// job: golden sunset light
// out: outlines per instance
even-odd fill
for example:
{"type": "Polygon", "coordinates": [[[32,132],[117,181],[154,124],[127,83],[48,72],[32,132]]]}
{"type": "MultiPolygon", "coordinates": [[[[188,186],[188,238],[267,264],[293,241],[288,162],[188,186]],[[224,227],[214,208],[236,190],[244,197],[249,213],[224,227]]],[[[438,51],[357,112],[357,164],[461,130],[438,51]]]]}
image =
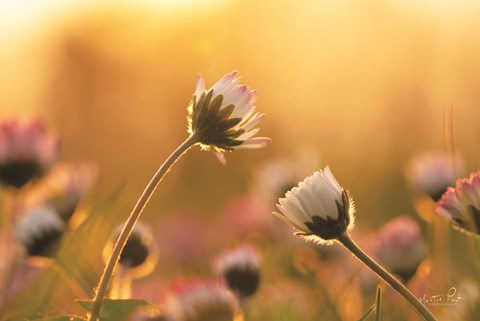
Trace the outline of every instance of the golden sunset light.
{"type": "Polygon", "coordinates": [[[474,122],[480,118],[480,2],[472,0],[260,1],[246,0],[0,1],[0,232],[0,320],[146,321],[367,320],[399,321],[414,320],[461,321],[480,320],[480,278],[478,274],[480,246],[480,127],[474,122]]]}

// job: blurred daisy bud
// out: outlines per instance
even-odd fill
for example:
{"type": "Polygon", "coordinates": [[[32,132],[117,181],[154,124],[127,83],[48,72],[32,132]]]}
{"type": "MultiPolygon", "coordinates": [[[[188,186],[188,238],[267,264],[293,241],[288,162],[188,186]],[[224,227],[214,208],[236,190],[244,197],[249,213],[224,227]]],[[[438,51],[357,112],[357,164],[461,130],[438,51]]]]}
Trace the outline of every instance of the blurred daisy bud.
{"type": "Polygon", "coordinates": [[[238,149],[254,149],[264,147],[271,139],[263,137],[254,137],[260,129],[255,127],[264,118],[264,114],[255,113],[256,95],[256,90],[250,90],[247,86],[239,84],[238,72],[235,71],[226,75],[210,88],[206,91],[204,79],[199,75],[197,79],[195,91],[193,99],[188,108],[188,132],[196,136],[203,149],[215,151],[222,162],[224,162],[223,153],[226,151],[232,151],[238,149]]]}
{"type": "Polygon", "coordinates": [[[229,288],[236,294],[240,301],[253,295],[257,291],[260,281],[260,256],[257,250],[253,246],[247,245],[243,245],[222,254],[216,259],[214,268],[217,274],[223,278],[229,288]]]}
{"type": "MultiPolygon", "coordinates": [[[[144,276],[152,272],[155,266],[157,257],[153,252],[154,245],[152,232],[149,226],[146,225],[141,222],[137,222],[120,256],[119,264],[124,271],[128,273],[130,277],[139,278],[144,276]]],[[[112,237],[104,249],[104,256],[106,261],[108,260],[116,240],[122,229],[124,224],[121,224],[114,232],[112,237]]]]}
{"type": "Polygon", "coordinates": [[[283,197],[287,191],[291,189],[297,184],[299,180],[303,178],[318,168],[319,158],[317,153],[307,146],[297,148],[294,154],[296,157],[284,158],[273,158],[259,165],[255,171],[255,175],[253,180],[252,193],[262,202],[270,207],[275,205],[279,197],[283,197]]]}
{"type": "Polygon", "coordinates": [[[18,188],[22,187],[31,180],[40,177],[46,173],[58,158],[60,144],[60,140],[59,136],[49,131],[41,120],[32,120],[25,122],[21,122],[17,120],[11,120],[0,123],[0,183],[18,188]]]}
{"type": "Polygon", "coordinates": [[[457,177],[456,173],[463,172],[464,165],[460,157],[457,155],[452,156],[451,154],[439,152],[426,152],[415,157],[410,160],[405,169],[405,174],[407,180],[414,190],[427,195],[431,197],[434,201],[438,201],[447,188],[454,185],[457,177]]]}
{"type": "Polygon", "coordinates": [[[17,238],[24,247],[26,252],[30,256],[53,257],[55,256],[59,246],[61,237],[66,228],[66,225],[53,208],[47,206],[43,206],[35,209],[24,214],[22,218],[17,223],[15,230],[17,238]]]}
{"type": "MultiPolygon", "coordinates": [[[[137,222],[128,239],[120,255],[117,267],[118,271],[113,275],[110,286],[108,297],[112,299],[129,299],[132,295],[132,284],[133,280],[143,277],[151,273],[155,267],[157,259],[152,250],[154,246],[153,239],[153,235],[150,228],[141,222],[137,222]]],[[[104,249],[103,254],[105,262],[107,262],[113,250],[116,241],[119,236],[124,224],[120,224],[114,232],[111,238],[107,243],[104,249]]]]}
{"type": "Polygon", "coordinates": [[[323,171],[321,170],[308,177],[296,187],[286,193],[284,198],[279,199],[277,206],[281,213],[272,213],[290,225],[297,231],[295,234],[303,236],[319,243],[331,243],[330,240],[334,240],[341,234],[353,228],[354,218],[354,209],[353,202],[350,198],[348,192],[340,186],[327,166],[323,171]]]}
{"type": "Polygon", "coordinates": [[[94,164],[88,163],[81,163],[77,164],[62,164],[54,167],[49,175],[35,186],[29,200],[32,203],[42,203],[47,204],[56,210],[62,219],[66,222],[68,222],[76,210],[79,204],[91,190],[97,175],[97,168],[94,164]]]}
{"type": "Polygon", "coordinates": [[[392,219],[381,228],[378,235],[378,245],[376,252],[378,259],[390,271],[397,275],[406,282],[410,280],[416,272],[418,267],[425,257],[426,253],[419,226],[415,221],[408,216],[404,215],[392,219]]]}
{"type": "Polygon", "coordinates": [[[471,174],[469,178],[456,180],[456,188],[449,187],[436,204],[436,213],[441,216],[448,219],[454,227],[468,234],[479,236],[480,234],[480,171],[471,174]]]}
{"type": "Polygon", "coordinates": [[[167,294],[164,306],[164,311],[168,320],[175,321],[204,321],[208,320],[215,321],[233,321],[237,313],[238,308],[238,304],[234,295],[223,285],[207,280],[195,280],[185,283],[179,283],[175,284],[171,291],[167,294]]]}

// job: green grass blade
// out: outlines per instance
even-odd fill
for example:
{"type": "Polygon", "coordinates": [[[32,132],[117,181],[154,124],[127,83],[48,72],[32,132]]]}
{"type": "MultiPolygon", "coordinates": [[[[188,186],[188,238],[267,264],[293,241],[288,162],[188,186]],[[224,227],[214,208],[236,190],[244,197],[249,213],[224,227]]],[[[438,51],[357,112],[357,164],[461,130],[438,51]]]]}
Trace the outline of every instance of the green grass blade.
{"type": "Polygon", "coordinates": [[[380,321],[381,300],[381,290],[380,286],[377,286],[375,304],[375,321],[380,321]]]}
{"type": "Polygon", "coordinates": [[[363,321],[367,320],[368,317],[374,312],[375,308],[375,304],[373,304],[361,317],[358,321],[363,321]]]}

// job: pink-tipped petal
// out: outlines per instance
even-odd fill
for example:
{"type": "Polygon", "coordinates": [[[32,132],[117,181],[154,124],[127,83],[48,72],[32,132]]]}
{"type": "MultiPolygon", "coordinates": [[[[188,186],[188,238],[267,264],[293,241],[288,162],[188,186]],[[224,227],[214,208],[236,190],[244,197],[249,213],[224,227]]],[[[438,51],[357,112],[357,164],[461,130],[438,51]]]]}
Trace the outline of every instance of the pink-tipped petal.
{"type": "Polygon", "coordinates": [[[204,79],[200,76],[202,75],[198,74],[196,79],[196,83],[195,94],[197,100],[205,90],[205,84],[204,79]]]}
{"type": "MultiPolygon", "coordinates": [[[[226,150],[247,149],[251,149],[263,147],[268,143],[269,139],[255,137],[259,129],[255,127],[264,118],[263,114],[255,113],[257,93],[255,90],[251,90],[248,86],[239,84],[238,72],[235,71],[224,76],[209,89],[205,89],[204,81],[201,77],[197,77],[197,83],[195,94],[197,97],[206,92],[212,92],[211,101],[219,102],[219,99],[215,100],[218,96],[222,95],[221,104],[218,110],[228,107],[233,109],[227,114],[223,113],[219,114],[223,118],[215,119],[215,115],[201,116],[203,112],[207,112],[211,111],[208,105],[202,104],[196,104],[197,100],[193,100],[189,107],[189,122],[188,133],[197,133],[201,147],[205,150],[213,149],[214,151],[222,153],[226,150]],[[223,123],[226,124],[230,119],[240,119],[240,122],[230,122],[234,124],[220,132],[216,133],[221,126],[210,128],[208,123],[198,121],[198,119],[211,119],[213,124],[223,123]],[[238,133],[238,137],[234,139],[232,133],[238,133]],[[242,144],[238,145],[239,140],[242,144]],[[196,114],[195,118],[191,117],[196,114]]],[[[220,162],[224,163],[223,157],[220,162]]]]}

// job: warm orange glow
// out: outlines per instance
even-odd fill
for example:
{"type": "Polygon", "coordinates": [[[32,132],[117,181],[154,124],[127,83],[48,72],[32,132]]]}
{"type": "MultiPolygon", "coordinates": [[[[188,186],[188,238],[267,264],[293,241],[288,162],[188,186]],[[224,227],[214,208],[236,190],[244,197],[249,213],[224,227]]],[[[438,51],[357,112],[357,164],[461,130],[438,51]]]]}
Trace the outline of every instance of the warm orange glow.
{"type": "MultiPolygon", "coordinates": [[[[323,309],[318,289],[309,286],[301,274],[319,266],[315,278],[357,287],[351,291],[325,286],[346,305],[338,312],[356,321],[373,300],[364,298],[361,281],[353,277],[361,268],[332,260],[328,271],[319,270],[332,255],[308,248],[292,252],[297,243],[276,245],[287,232],[267,218],[257,221],[256,212],[272,212],[268,206],[256,204],[259,195],[254,173],[271,160],[288,160],[292,176],[298,181],[329,164],[339,182],[350,191],[357,205],[356,233],[366,235],[394,216],[408,213],[419,222],[426,239],[434,242],[445,227],[432,227],[435,204],[431,199],[418,198],[407,185],[403,170],[410,157],[426,150],[457,151],[465,160],[468,173],[479,169],[480,105],[480,0],[329,0],[269,1],[247,0],[110,0],[96,1],[20,0],[0,2],[0,118],[41,116],[63,136],[62,161],[87,160],[98,164],[99,176],[92,198],[101,204],[97,221],[92,222],[95,237],[84,239],[99,258],[88,256],[90,284],[96,284],[102,268],[101,251],[109,235],[100,233],[125,219],[149,178],[165,158],[187,135],[187,110],[199,72],[209,85],[225,74],[237,69],[244,83],[258,91],[257,110],[266,115],[258,135],[272,138],[272,143],[262,150],[227,153],[227,166],[220,166],[213,155],[194,148],[168,174],[145,210],[144,219],[155,224],[162,243],[157,268],[148,264],[148,270],[164,290],[172,278],[184,272],[189,276],[208,269],[208,260],[220,247],[247,240],[260,244],[268,255],[264,260],[271,272],[253,314],[264,320],[276,320],[288,314],[291,320],[311,320],[313,315],[302,315],[310,309],[323,309]],[[226,218],[230,200],[240,196],[255,204],[237,205],[234,219],[226,218]],[[254,231],[248,230],[249,224],[261,227],[254,231]],[[112,204],[103,205],[114,194],[112,204]]],[[[429,261],[418,268],[423,281],[414,284],[418,293],[430,295],[444,293],[443,283],[458,276],[435,274],[440,264],[429,261]]],[[[465,251],[451,250],[453,272],[469,275],[470,244],[465,251]]],[[[94,206],[85,205],[70,224],[71,230],[77,229],[94,206]]],[[[466,239],[448,226],[450,248],[460,247],[466,239]]],[[[279,197],[267,183],[261,191],[273,200],[279,197]]],[[[158,299],[159,293],[145,291],[140,293],[158,299]]],[[[289,183],[278,189],[285,193],[289,183]]],[[[148,276],[142,287],[150,286],[148,276]]],[[[71,300],[72,309],[81,309],[71,300]]],[[[280,176],[275,172],[264,179],[280,176]]]]}

